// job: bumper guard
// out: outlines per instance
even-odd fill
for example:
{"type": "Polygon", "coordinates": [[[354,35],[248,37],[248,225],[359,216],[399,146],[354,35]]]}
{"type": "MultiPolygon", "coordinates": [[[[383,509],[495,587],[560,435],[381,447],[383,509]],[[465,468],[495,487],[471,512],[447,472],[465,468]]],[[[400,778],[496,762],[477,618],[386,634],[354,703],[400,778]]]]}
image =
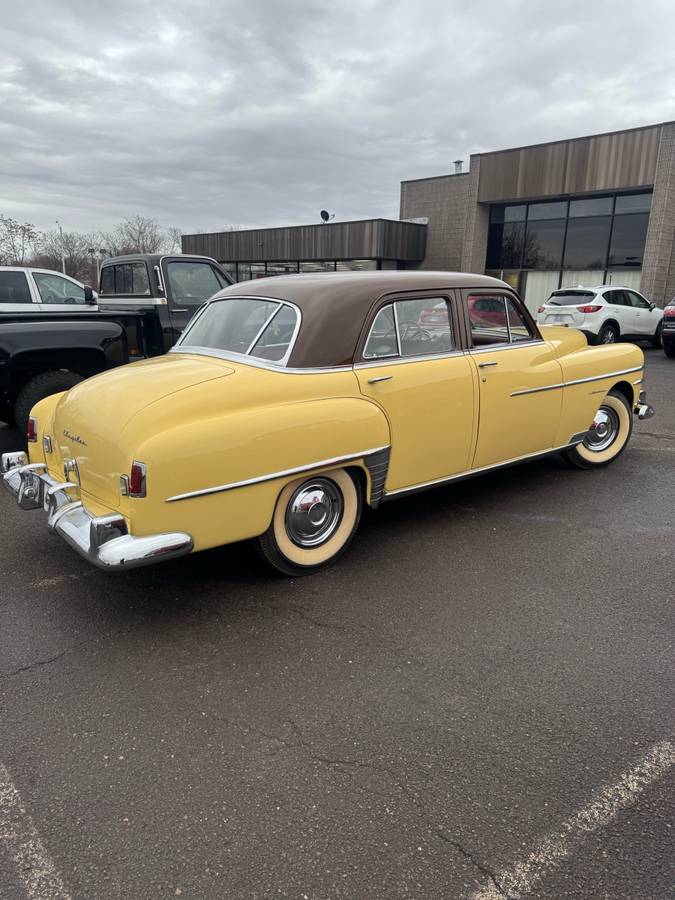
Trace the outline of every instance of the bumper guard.
{"type": "Polygon", "coordinates": [[[14,496],[19,506],[24,510],[42,508],[47,512],[47,527],[59,535],[83,557],[101,569],[131,569],[183,556],[193,551],[193,541],[190,535],[180,532],[138,536],[129,535],[125,517],[118,513],[95,517],[88,512],[79,498],[79,485],[69,482],[59,482],[49,475],[44,464],[30,464],[24,452],[3,454],[1,459],[2,477],[5,488],[14,496]]]}

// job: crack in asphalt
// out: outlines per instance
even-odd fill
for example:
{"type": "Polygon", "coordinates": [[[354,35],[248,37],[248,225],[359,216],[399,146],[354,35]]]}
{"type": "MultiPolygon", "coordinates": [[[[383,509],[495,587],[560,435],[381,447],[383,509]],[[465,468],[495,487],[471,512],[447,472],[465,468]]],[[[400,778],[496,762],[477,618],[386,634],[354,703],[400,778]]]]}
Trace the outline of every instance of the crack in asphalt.
{"type": "Polygon", "coordinates": [[[33,671],[52,664],[88,645],[97,644],[103,644],[117,637],[126,635],[130,633],[132,629],[128,629],[117,632],[113,632],[105,636],[83,640],[63,649],[58,653],[45,659],[37,660],[7,671],[0,671],[0,679],[10,678],[23,673],[33,671]]]}
{"type": "Polygon", "coordinates": [[[508,893],[502,886],[493,871],[489,869],[486,865],[476,858],[474,854],[468,850],[457,840],[449,837],[441,828],[437,828],[436,833],[441,840],[453,847],[477,869],[491,881],[501,896],[508,900],[517,900],[514,896],[508,893]]]}

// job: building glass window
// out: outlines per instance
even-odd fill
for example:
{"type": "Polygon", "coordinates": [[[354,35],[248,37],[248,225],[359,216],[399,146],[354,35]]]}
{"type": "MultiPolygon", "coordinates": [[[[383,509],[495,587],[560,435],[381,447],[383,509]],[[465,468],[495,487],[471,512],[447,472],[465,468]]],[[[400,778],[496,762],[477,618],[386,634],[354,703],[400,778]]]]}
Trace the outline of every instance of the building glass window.
{"type": "Polygon", "coordinates": [[[552,269],[561,267],[566,225],[566,219],[540,220],[528,218],[523,259],[523,268],[532,269],[552,269]]]}
{"type": "Polygon", "coordinates": [[[569,212],[570,218],[576,218],[612,214],[613,197],[593,197],[574,200],[570,201],[569,212]]]}
{"type": "Polygon", "coordinates": [[[567,214],[567,201],[553,201],[555,202],[535,203],[529,204],[527,216],[528,222],[534,220],[564,219],[567,214]]]}
{"type": "Polygon", "coordinates": [[[649,213],[632,213],[616,216],[614,220],[609,257],[609,266],[640,267],[642,263],[649,217],[649,213]]]}
{"type": "Polygon", "coordinates": [[[640,194],[624,195],[618,195],[616,198],[615,214],[619,215],[628,213],[641,212],[650,213],[652,196],[649,192],[640,194]]]}
{"type": "Polygon", "coordinates": [[[570,269],[589,269],[602,268],[606,266],[610,232],[612,220],[611,216],[595,216],[593,217],[571,219],[568,223],[563,268],[570,269]]]}

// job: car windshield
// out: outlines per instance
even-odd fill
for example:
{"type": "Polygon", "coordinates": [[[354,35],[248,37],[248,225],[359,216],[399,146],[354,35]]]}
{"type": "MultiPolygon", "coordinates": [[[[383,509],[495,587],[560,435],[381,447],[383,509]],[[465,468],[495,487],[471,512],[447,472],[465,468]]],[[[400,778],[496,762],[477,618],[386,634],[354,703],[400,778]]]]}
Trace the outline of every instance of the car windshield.
{"type": "Polygon", "coordinates": [[[276,299],[243,298],[227,298],[211,302],[186,330],[179,343],[183,348],[198,347],[242,354],[277,363],[286,362],[299,321],[299,315],[296,308],[276,299]]]}
{"type": "Polygon", "coordinates": [[[576,305],[589,299],[595,297],[595,293],[592,291],[575,290],[577,291],[558,292],[554,292],[546,302],[547,305],[558,305],[562,306],[571,305],[576,305]]]}

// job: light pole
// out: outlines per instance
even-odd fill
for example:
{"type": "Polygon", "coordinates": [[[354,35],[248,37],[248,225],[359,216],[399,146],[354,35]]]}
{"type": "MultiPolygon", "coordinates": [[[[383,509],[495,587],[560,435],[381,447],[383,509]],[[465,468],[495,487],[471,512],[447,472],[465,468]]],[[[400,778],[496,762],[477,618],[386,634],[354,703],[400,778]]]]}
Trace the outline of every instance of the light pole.
{"type": "Polygon", "coordinates": [[[65,260],[64,248],[63,239],[63,230],[61,225],[59,221],[55,220],[60,232],[61,261],[63,275],[66,273],[65,260]]]}
{"type": "Polygon", "coordinates": [[[107,252],[105,248],[89,248],[88,252],[92,258],[95,262],[96,268],[96,284],[98,290],[98,286],[100,279],[100,267],[102,259],[104,258],[107,252]]]}

